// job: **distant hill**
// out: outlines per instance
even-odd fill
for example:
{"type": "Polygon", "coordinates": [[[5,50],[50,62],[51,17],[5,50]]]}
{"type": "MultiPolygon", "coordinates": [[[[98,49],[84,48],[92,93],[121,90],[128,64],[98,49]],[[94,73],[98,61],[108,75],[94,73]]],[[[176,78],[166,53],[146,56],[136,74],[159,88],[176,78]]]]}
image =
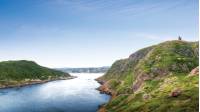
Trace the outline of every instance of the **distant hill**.
{"type": "Polygon", "coordinates": [[[57,70],[51,69],[44,67],[43,67],[32,61],[21,60],[19,61],[6,61],[0,62],[0,86],[13,85],[19,84],[19,85],[24,83],[37,81],[39,82],[45,80],[53,80],[62,78],[71,76],[67,73],[62,72],[57,70]]]}
{"type": "Polygon", "coordinates": [[[108,72],[106,71],[110,68],[106,66],[104,67],[95,67],[81,68],[57,68],[55,69],[60,70],[64,72],[71,73],[103,73],[108,72]]]}
{"type": "Polygon", "coordinates": [[[109,103],[101,107],[100,112],[198,112],[199,98],[199,87],[198,83],[199,79],[198,71],[199,61],[199,42],[191,42],[176,40],[172,41],[167,41],[156,45],[141,49],[134,53],[129,56],[128,58],[119,60],[114,63],[104,76],[97,79],[100,83],[104,84],[98,89],[113,96],[109,103]]]}

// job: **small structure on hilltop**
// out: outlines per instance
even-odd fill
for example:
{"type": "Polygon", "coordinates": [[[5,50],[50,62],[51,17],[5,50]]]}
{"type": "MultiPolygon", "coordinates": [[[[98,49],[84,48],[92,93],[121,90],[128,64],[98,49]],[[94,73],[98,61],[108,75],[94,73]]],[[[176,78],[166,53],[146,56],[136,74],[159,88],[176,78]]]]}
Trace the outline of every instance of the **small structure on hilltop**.
{"type": "Polygon", "coordinates": [[[181,42],[182,38],[181,35],[180,37],[179,35],[178,40],[180,40],[181,42]]]}

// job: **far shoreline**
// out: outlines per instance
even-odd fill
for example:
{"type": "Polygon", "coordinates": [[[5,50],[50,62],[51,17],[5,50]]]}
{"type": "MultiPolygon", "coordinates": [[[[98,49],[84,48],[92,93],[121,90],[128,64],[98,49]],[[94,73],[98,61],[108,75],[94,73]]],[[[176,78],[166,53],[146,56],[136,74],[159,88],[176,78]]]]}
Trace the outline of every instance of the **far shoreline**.
{"type": "Polygon", "coordinates": [[[20,84],[12,85],[4,85],[0,86],[0,91],[2,89],[6,89],[20,87],[18,88],[32,85],[43,84],[49,82],[61,80],[68,80],[73,79],[78,77],[75,76],[68,76],[70,77],[60,78],[46,80],[36,81],[29,82],[31,81],[24,82],[20,84]]]}

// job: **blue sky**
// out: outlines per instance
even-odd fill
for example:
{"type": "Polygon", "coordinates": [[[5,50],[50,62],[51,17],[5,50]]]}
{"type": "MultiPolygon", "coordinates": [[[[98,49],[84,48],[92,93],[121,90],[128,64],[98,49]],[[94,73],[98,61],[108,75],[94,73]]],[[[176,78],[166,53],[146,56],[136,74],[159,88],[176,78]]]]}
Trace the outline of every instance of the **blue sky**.
{"type": "Polygon", "coordinates": [[[44,66],[51,67],[69,67],[108,66],[112,64],[115,60],[128,57],[132,53],[141,48],[168,40],[177,39],[178,35],[182,36],[184,40],[193,41],[198,41],[198,0],[0,0],[0,61],[11,60],[19,60],[23,59],[28,60],[33,60],[44,66]]]}

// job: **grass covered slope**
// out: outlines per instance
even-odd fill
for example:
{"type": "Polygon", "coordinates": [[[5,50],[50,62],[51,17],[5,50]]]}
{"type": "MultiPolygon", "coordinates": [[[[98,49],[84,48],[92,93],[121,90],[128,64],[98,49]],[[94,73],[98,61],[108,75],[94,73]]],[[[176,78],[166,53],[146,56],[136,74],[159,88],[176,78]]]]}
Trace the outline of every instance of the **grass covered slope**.
{"type": "Polygon", "coordinates": [[[52,80],[67,77],[71,76],[70,75],[66,73],[59,71],[51,69],[44,67],[41,66],[32,61],[21,60],[19,61],[6,61],[0,62],[0,85],[2,86],[6,86],[20,84],[18,85],[29,82],[33,82],[47,80],[52,80]]]}
{"type": "MultiPolygon", "coordinates": [[[[198,110],[198,75],[189,75],[192,70],[198,66],[199,59],[198,52],[199,47],[198,42],[194,42],[178,41],[169,41],[156,45],[146,48],[142,49],[131,55],[126,59],[120,60],[115,62],[105,75],[97,79],[99,81],[105,83],[99,89],[103,91],[108,91],[114,96],[109,103],[104,106],[99,111],[118,112],[168,112],[197,112],[198,110]]],[[[197,72],[194,73],[197,74],[197,72]]]]}

